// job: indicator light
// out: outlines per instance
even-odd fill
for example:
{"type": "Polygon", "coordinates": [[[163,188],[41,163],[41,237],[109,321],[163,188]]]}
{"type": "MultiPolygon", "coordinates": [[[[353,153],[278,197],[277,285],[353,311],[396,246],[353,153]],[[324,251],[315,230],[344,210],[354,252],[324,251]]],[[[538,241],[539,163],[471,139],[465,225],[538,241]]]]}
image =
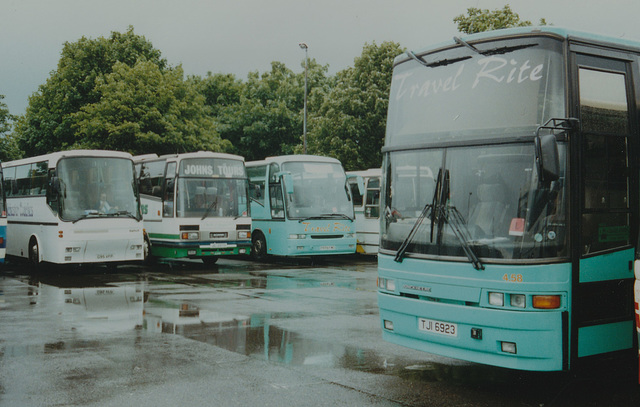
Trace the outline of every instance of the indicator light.
{"type": "Polygon", "coordinates": [[[391,279],[382,278],[378,278],[378,287],[389,291],[395,291],[396,289],[396,285],[395,280],[391,279]]]}
{"type": "Polygon", "coordinates": [[[182,232],[181,234],[181,238],[184,240],[199,240],[199,232],[182,232]]]}
{"type": "Polygon", "coordinates": [[[560,308],[561,304],[561,299],[560,295],[534,295],[532,299],[532,304],[534,308],[541,309],[556,309],[560,308]]]}

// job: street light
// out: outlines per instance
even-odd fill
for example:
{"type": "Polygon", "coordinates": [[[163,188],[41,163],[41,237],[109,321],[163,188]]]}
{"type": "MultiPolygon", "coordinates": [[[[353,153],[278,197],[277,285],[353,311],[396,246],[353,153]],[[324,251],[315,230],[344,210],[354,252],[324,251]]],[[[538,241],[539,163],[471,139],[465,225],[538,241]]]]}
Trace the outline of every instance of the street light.
{"type": "Polygon", "coordinates": [[[308,52],[308,45],[305,43],[300,43],[299,45],[301,49],[304,49],[305,53],[305,70],[304,107],[303,130],[303,151],[305,155],[307,152],[307,88],[308,52]]]}

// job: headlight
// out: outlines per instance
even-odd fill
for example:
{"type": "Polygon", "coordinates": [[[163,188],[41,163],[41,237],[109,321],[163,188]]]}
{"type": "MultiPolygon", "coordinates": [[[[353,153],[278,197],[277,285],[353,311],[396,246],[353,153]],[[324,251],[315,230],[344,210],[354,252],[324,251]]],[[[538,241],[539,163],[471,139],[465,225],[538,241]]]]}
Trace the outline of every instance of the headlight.
{"type": "Polygon", "coordinates": [[[181,237],[184,240],[199,240],[199,232],[182,232],[181,237]]]}
{"type": "Polygon", "coordinates": [[[526,296],[522,294],[511,294],[510,297],[510,303],[512,307],[525,308],[526,306],[526,296]]]}
{"type": "Polygon", "coordinates": [[[493,306],[504,306],[504,293],[493,292],[489,292],[489,304],[493,306]]]}
{"type": "Polygon", "coordinates": [[[396,289],[396,285],[395,280],[391,279],[383,278],[378,278],[378,287],[389,291],[395,291],[396,289]]]}

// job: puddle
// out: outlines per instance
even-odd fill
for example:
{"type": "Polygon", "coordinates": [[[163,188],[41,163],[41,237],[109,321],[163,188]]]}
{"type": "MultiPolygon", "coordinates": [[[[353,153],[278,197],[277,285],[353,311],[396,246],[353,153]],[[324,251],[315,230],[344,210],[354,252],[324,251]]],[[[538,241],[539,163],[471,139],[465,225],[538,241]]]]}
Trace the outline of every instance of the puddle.
{"type": "MultiPolygon", "coordinates": [[[[279,364],[325,368],[335,368],[396,376],[419,382],[434,382],[443,381],[481,386],[509,384],[525,387],[527,383],[538,383],[540,376],[485,366],[454,362],[450,364],[419,362],[362,348],[311,338],[298,332],[281,328],[283,321],[318,316],[325,320],[328,316],[292,301],[286,311],[257,314],[245,314],[219,302],[229,298],[236,299],[238,292],[245,290],[268,301],[278,301],[279,293],[295,293],[299,290],[314,289],[320,299],[331,293],[329,299],[335,307],[323,312],[335,310],[347,315],[370,315],[365,312],[371,305],[361,297],[341,293],[338,289],[365,291],[366,284],[375,284],[375,279],[362,279],[354,272],[341,274],[333,269],[301,268],[297,265],[277,270],[237,270],[243,265],[237,265],[233,272],[190,274],[157,274],[153,272],[111,275],[98,272],[85,275],[73,273],[24,277],[24,306],[41,312],[39,322],[65,334],[45,344],[34,347],[27,343],[3,349],[8,354],[67,351],[75,346],[101,346],[92,341],[102,333],[114,333],[143,329],[150,333],[179,335],[247,356],[279,364]]],[[[0,299],[6,300],[6,292],[0,291],[0,299]]],[[[354,270],[364,266],[354,265],[354,270]]],[[[303,291],[300,296],[308,295],[303,291]]]]}
{"type": "Polygon", "coordinates": [[[235,316],[230,314],[212,313],[201,312],[200,316],[179,317],[179,309],[164,311],[161,317],[151,312],[146,313],[144,327],[151,331],[176,334],[241,354],[276,363],[299,366],[335,367],[366,371],[381,371],[385,369],[385,359],[369,351],[316,340],[304,337],[295,332],[284,330],[268,322],[272,319],[272,315],[254,315],[250,317],[235,316]]]}

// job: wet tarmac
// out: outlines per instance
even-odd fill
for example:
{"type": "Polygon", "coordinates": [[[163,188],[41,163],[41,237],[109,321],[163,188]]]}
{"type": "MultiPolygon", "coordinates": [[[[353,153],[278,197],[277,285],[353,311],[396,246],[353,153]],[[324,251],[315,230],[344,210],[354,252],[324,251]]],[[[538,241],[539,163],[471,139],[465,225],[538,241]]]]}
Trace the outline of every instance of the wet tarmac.
{"type": "Polygon", "coordinates": [[[63,405],[94,406],[145,405],[281,405],[524,406],[640,406],[640,388],[637,384],[637,365],[608,363],[569,373],[529,373],[462,362],[399,347],[382,341],[376,299],[376,259],[359,256],[307,260],[286,260],[258,263],[245,259],[222,259],[213,267],[193,261],[167,262],[144,266],[122,266],[114,270],[103,266],[73,267],[48,267],[36,274],[20,263],[5,265],[0,274],[0,406],[63,405]]]}

